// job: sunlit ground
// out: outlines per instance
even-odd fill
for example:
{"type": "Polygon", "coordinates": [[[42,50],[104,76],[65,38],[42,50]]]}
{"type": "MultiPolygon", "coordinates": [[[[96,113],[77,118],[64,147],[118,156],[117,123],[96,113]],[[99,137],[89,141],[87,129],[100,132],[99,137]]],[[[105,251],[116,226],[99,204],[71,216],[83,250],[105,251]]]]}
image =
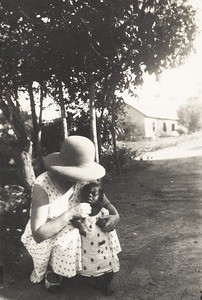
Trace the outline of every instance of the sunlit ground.
{"type": "Polygon", "coordinates": [[[179,144],[175,146],[170,147],[155,151],[148,152],[144,153],[136,158],[136,160],[164,160],[181,158],[185,158],[202,156],[202,133],[198,133],[192,138],[186,140],[179,144]]]}

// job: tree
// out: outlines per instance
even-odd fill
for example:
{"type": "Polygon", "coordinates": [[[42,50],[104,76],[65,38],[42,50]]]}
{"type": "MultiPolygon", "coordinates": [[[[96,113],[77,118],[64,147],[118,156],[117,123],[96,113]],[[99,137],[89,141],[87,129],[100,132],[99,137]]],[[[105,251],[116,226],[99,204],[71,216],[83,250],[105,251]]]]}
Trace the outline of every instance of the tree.
{"type": "MultiPolygon", "coordinates": [[[[97,109],[102,111],[107,107],[108,114],[111,115],[111,128],[114,145],[114,152],[116,149],[116,137],[114,121],[117,110],[118,101],[114,99],[114,94],[117,89],[122,90],[128,88],[132,81],[134,85],[142,83],[142,78],[143,70],[153,73],[159,74],[164,68],[172,67],[181,64],[191,49],[195,34],[196,27],[194,23],[194,10],[183,1],[148,1],[143,1],[109,1],[91,2],[89,6],[87,1],[84,5],[77,1],[74,6],[75,15],[80,19],[80,27],[87,42],[82,50],[83,59],[82,66],[76,66],[80,72],[83,72],[83,78],[87,77],[93,72],[96,88],[95,96],[97,109]],[[90,70],[87,66],[91,66],[90,70]]],[[[83,88],[87,88],[86,84],[83,88]]]]}
{"type": "Polygon", "coordinates": [[[18,168],[21,172],[20,176],[21,175],[24,180],[24,185],[27,190],[29,190],[34,182],[35,176],[34,171],[32,165],[32,144],[30,140],[28,131],[22,119],[22,115],[18,107],[14,105],[11,99],[9,94],[7,94],[7,105],[4,101],[0,101],[0,108],[3,114],[6,119],[10,124],[17,138],[18,139],[9,145],[15,148],[18,164],[18,168]]]}
{"type": "MultiPolygon", "coordinates": [[[[2,0],[4,30],[2,52],[3,85],[1,99],[2,105],[7,104],[6,92],[12,95],[11,99],[16,106],[20,101],[18,94],[20,88],[29,89],[30,99],[33,111],[33,129],[32,142],[36,143],[36,139],[39,129],[39,125],[34,112],[34,106],[35,100],[31,88],[35,81],[46,86],[47,94],[52,95],[60,105],[63,116],[63,120],[71,106],[75,108],[90,103],[91,80],[88,79],[93,77],[94,83],[94,103],[97,115],[98,130],[110,129],[114,145],[114,151],[116,151],[116,115],[120,105],[120,101],[115,95],[116,90],[123,90],[129,87],[131,83],[137,85],[142,83],[142,75],[144,71],[159,73],[165,68],[172,67],[182,62],[191,50],[195,35],[196,27],[194,18],[195,13],[192,7],[187,5],[188,1],[162,0],[125,0],[72,1],[54,0],[49,1],[41,0],[2,0]],[[105,119],[111,124],[102,123],[105,119]],[[66,89],[66,97],[62,92],[66,89]]],[[[103,136],[102,131],[99,137],[103,136]]]]}
{"type": "Polygon", "coordinates": [[[89,93],[90,103],[90,128],[91,138],[95,146],[95,160],[98,164],[99,162],[99,153],[98,149],[97,132],[97,122],[95,106],[95,85],[94,80],[95,79],[91,78],[91,84],[89,93]]]}
{"type": "Polygon", "coordinates": [[[179,123],[186,127],[187,128],[189,133],[193,133],[202,128],[202,104],[199,100],[198,98],[189,98],[183,105],[182,104],[178,110],[178,113],[179,123]]]}

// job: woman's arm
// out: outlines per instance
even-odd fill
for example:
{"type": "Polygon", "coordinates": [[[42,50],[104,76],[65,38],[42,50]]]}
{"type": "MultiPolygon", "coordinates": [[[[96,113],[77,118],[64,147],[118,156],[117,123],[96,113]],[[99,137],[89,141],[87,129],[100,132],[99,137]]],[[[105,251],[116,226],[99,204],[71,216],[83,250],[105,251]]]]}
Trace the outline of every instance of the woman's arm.
{"type": "Polygon", "coordinates": [[[31,226],[33,237],[38,243],[43,241],[53,236],[59,232],[72,218],[79,218],[86,214],[90,214],[90,207],[84,206],[82,205],[85,204],[85,205],[88,203],[84,203],[77,206],[78,207],[71,208],[67,210],[59,216],[51,220],[48,220],[49,206],[48,196],[44,190],[38,185],[35,185],[33,189],[32,203],[31,216],[31,226]]]}

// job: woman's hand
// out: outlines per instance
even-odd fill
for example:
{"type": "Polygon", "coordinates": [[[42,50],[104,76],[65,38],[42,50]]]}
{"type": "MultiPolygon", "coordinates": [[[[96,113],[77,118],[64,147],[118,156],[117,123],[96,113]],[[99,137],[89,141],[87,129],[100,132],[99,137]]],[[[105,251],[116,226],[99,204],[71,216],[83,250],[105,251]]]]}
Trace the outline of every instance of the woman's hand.
{"type": "Polygon", "coordinates": [[[73,208],[73,218],[78,219],[87,217],[91,212],[92,208],[91,208],[90,204],[86,203],[80,203],[79,205],[73,208]]]}
{"type": "Polygon", "coordinates": [[[108,232],[113,231],[116,227],[119,222],[120,218],[118,214],[114,215],[109,215],[101,217],[99,218],[102,219],[107,219],[107,222],[104,228],[103,227],[103,231],[108,232]]]}

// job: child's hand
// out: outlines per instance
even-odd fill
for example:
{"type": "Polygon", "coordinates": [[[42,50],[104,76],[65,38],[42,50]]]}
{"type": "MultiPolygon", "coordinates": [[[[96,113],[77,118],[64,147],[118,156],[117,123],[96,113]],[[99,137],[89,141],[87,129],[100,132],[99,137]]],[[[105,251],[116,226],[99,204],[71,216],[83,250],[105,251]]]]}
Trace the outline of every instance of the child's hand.
{"type": "Polygon", "coordinates": [[[87,230],[84,228],[80,228],[79,231],[80,235],[83,235],[85,238],[87,234],[87,230]]]}
{"type": "Polygon", "coordinates": [[[108,232],[113,231],[116,227],[119,222],[120,218],[119,215],[109,215],[105,216],[99,218],[101,219],[107,219],[107,221],[105,227],[104,226],[103,231],[108,232]]]}
{"type": "Polygon", "coordinates": [[[101,228],[99,229],[103,229],[108,221],[108,219],[104,218],[99,218],[96,223],[97,226],[101,228]]]}

